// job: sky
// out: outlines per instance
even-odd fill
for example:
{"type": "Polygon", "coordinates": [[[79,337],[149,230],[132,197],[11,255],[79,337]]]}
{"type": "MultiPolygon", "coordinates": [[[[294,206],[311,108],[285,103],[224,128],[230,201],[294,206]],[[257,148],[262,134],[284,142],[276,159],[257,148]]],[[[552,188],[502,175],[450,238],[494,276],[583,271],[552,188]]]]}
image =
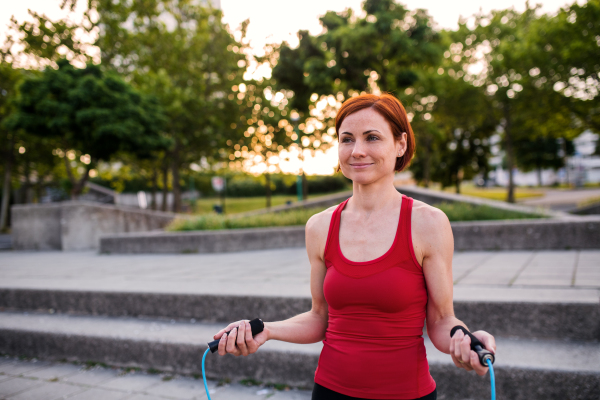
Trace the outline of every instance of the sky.
{"type": "MultiPolygon", "coordinates": [[[[283,0],[220,0],[225,22],[234,30],[246,19],[251,19],[247,34],[254,52],[260,54],[263,47],[269,43],[278,43],[285,40],[292,46],[297,44],[296,32],[300,30],[309,30],[311,34],[319,34],[322,30],[318,18],[329,10],[342,11],[349,7],[360,13],[363,0],[305,0],[301,1],[283,0]]],[[[517,10],[524,10],[526,0],[462,0],[453,2],[446,0],[403,0],[399,2],[411,9],[420,8],[427,9],[440,28],[456,29],[460,17],[470,17],[481,9],[485,12],[497,9],[504,9],[513,7],[517,10]]],[[[31,9],[39,13],[43,13],[52,19],[64,17],[65,13],[59,6],[62,0],[21,0],[17,1],[4,0],[0,10],[0,42],[4,42],[7,26],[12,15],[20,22],[29,19],[27,10],[31,9]]],[[[304,169],[307,174],[331,174],[337,163],[337,147],[333,147],[325,154],[317,152],[315,157],[305,155],[304,169]]],[[[575,2],[562,0],[532,0],[531,4],[541,4],[543,12],[554,13],[561,7],[575,2]]],[[[296,172],[300,165],[296,157],[291,157],[295,160],[280,166],[287,172],[296,172]]],[[[81,13],[87,2],[83,0],[78,0],[78,8],[81,13]]],[[[582,0],[578,3],[586,3],[582,0]]]]}

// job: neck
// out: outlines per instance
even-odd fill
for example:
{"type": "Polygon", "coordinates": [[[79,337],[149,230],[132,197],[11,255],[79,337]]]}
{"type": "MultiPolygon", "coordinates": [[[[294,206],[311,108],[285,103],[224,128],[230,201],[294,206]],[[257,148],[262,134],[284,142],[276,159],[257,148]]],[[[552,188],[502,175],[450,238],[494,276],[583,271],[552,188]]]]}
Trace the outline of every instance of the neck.
{"type": "Polygon", "coordinates": [[[394,180],[394,174],[391,174],[373,183],[365,184],[353,183],[353,195],[348,204],[352,208],[360,212],[371,212],[375,210],[379,210],[385,208],[391,204],[395,204],[402,195],[397,191],[393,184],[394,180]]]}

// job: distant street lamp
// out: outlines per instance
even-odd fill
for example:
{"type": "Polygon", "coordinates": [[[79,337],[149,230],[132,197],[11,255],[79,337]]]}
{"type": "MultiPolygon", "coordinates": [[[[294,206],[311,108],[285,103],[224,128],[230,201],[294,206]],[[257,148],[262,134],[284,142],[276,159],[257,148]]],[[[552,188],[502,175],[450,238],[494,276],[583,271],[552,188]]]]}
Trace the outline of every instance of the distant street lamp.
{"type": "MultiPolygon", "coordinates": [[[[291,112],[290,118],[294,125],[294,131],[296,135],[295,142],[298,146],[300,153],[299,159],[303,162],[301,156],[302,150],[300,138],[300,133],[298,123],[300,116],[297,112],[291,112]]],[[[303,187],[302,176],[303,170],[301,165],[299,173],[297,177],[297,195],[298,201],[303,201],[303,187]]]]}

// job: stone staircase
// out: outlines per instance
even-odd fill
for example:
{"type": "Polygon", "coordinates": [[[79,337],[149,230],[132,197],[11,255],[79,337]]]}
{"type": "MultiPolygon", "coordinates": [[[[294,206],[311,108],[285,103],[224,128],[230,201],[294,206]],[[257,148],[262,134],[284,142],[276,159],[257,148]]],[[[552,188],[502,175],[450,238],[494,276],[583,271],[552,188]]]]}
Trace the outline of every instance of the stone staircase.
{"type": "MultiPolygon", "coordinates": [[[[0,288],[0,353],[50,360],[94,361],[119,366],[129,366],[188,374],[201,374],[201,358],[213,334],[230,322],[243,318],[261,317],[265,321],[281,320],[310,309],[310,297],[168,293],[160,292],[0,288]]],[[[489,289],[482,290],[457,290],[455,296],[455,314],[473,329],[489,330],[497,336],[496,386],[498,399],[544,399],[597,400],[600,392],[600,309],[596,290],[569,292],[539,288],[534,294],[529,290],[514,288],[508,297],[499,290],[489,289]]],[[[208,355],[206,369],[208,377],[214,379],[241,379],[246,378],[307,388],[311,387],[322,343],[303,345],[269,341],[256,354],[246,357],[208,355]]],[[[439,399],[489,399],[489,377],[484,379],[456,368],[448,355],[438,352],[425,335],[425,340],[431,372],[438,385],[439,399]]]]}

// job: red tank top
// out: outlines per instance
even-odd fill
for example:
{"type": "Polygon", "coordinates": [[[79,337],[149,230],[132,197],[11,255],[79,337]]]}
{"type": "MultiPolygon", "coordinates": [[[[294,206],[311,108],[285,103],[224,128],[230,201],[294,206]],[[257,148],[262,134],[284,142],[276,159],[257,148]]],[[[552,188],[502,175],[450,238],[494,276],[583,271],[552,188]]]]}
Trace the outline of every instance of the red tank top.
{"type": "Polygon", "coordinates": [[[374,260],[362,262],[354,262],[345,258],[340,249],[339,242],[340,216],[348,200],[340,204],[332,215],[324,257],[327,270],[323,288],[329,311],[328,326],[315,375],[315,382],[325,387],[348,396],[372,399],[414,399],[430,394],[437,386],[430,374],[422,335],[428,298],[423,272],[415,257],[411,237],[411,214],[413,199],[403,195],[399,221],[394,243],[385,254],[374,260]]]}

